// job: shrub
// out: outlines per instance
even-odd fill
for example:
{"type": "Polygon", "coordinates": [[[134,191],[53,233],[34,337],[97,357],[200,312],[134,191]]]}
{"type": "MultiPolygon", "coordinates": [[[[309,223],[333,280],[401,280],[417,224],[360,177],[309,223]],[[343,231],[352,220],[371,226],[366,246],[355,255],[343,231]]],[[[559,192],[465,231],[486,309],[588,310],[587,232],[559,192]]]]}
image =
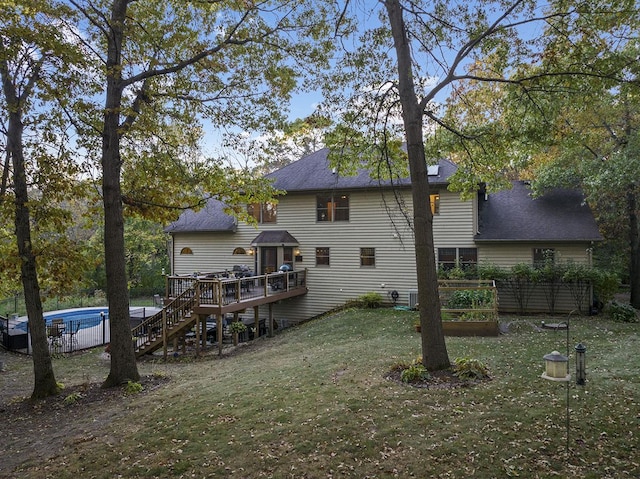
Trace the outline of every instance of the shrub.
{"type": "Polygon", "coordinates": [[[124,391],[125,395],[130,395],[137,394],[143,391],[143,387],[141,383],[132,381],[128,381],[124,388],[124,391]]]}
{"type": "Polygon", "coordinates": [[[538,270],[531,265],[524,263],[519,263],[511,267],[510,272],[509,279],[519,281],[525,281],[536,282],[538,279],[540,274],[538,270]]]}
{"type": "Polygon", "coordinates": [[[631,305],[614,301],[610,303],[609,310],[609,314],[611,318],[615,321],[624,322],[637,322],[639,321],[637,312],[631,305]]]}
{"type": "Polygon", "coordinates": [[[65,397],[64,402],[65,405],[69,405],[77,403],[82,397],[82,394],[78,392],[75,392],[70,394],[65,397]]]}
{"type": "Polygon", "coordinates": [[[229,326],[229,331],[232,333],[241,333],[247,331],[247,327],[243,322],[239,321],[233,321],[229,326]]]}
{"type": "Polygon", "coordinates": [[[401,372],[401,378],[402,382],[408,383],[420,381],[425,380],[430,378],[430,375],[426,368],[421,364],[412,364],[401,372]]]}
{"type": "Polygon", "coordinates": [[[463,357],[465,358],[456,358],[454,361],[453,371],[454,369],[454,375],[461,379],[469,380],[489,378],[489,371],[486,365],[477,359],[469,358],[463,357]]]}
{"type": "Polygon", "coordinates": [[[619,290],[620,280],[616,273],[599,269],[595,269],[593,277],[594,287],[594,293],[598,299],[602,304],[606,304],[613,299],[616,292],[619,290]]]}
{"type": "Polygon", "coordinates": [[[369,292],[364,294],[357,299],[357,303],[361,306],[360,307],[373,309],[378,308],[382,305],[383,299],[382,295],[376,292],[369,292]]]}
{"type": "Polygon", "coordinates": [[[484,263],[477,266],[477,275],[478,279],[487,280],[496,280],[506,279],[509,275],[509,271],[502,267],[492,264],[488,263],[484,263]]]}

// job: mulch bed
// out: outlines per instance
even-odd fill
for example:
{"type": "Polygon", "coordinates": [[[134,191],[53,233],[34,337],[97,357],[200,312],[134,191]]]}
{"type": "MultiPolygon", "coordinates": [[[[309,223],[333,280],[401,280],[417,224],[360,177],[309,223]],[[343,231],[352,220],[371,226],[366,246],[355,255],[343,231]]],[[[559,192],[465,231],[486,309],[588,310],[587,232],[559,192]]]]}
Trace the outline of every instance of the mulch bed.
{"type": "Polygon", "coordinates": [[[402,369],[395,369],[387,373],[386,379],[411,387],[438,390],[446,389],[463,388],[471,387],[491,379],[487,378],[480,380],[473,380],[461,379],[454,375],[453,371],[449,369],[431,372],[429,378],[423,380],[408,382],[403,382],[401,378],[402,369]]]}

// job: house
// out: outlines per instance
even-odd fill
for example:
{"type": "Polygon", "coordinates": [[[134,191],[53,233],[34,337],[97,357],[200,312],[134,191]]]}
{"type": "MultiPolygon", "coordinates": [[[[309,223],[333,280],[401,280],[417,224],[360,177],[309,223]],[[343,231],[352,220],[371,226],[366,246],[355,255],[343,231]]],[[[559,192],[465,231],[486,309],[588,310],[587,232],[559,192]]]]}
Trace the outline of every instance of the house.
{"type": "MultiPolygon", "coordinates": [[[[197,212],[188,211],[166,229],[170,236],[170,255],[173,275],[181,275],[204,271],[231,270],[234,265],[245,265],[257,274],[272,273],[285,263],[295,270],[306,269],[308,294],[273,305],[276,318],[296,322],[324,313],[368,292],[378,292],[389,302],[408,305],[415,300],[416,273],[411,220],[411,187],[408,179],[392,182],[373,179],[363,170],[352,176],[342,176],[328,164],[328,149],[322,149],[282,168],[269,175],[277,189],[286,191],[277,204],[249,205],[249,212],[257,219],[257,227],[239,222],[225,213],[219,201],[210,200],[205,208],[197,212]]],[[[566,260],[591,264],[591,244],[602,239],[592,214],[579,192],[560,189],[540,198],[532,198],[526,183],[516,182],[511,190],[485,195],[481,192],[471,200],[463,201],[458,194],[447,190],[447,185],[457,166],[448,160],[444,159],[429,168],[430,198],[425,198],[434,213],[433,227],[436,256],[439,268],[490,263],[506,267],[521,262],[534,262],[550,252],[566,260]]]]}

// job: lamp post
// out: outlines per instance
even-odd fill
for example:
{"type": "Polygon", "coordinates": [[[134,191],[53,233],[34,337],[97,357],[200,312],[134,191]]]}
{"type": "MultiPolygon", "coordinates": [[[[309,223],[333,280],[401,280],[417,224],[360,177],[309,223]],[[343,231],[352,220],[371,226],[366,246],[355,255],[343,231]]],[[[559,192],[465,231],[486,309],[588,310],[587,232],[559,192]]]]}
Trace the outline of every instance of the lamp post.
{"type": "Polygon", "coordinates": [[[585,385],[586,381],[586,348],[581,342],[575,346],[576,356],[576,385],[585,385]]]}

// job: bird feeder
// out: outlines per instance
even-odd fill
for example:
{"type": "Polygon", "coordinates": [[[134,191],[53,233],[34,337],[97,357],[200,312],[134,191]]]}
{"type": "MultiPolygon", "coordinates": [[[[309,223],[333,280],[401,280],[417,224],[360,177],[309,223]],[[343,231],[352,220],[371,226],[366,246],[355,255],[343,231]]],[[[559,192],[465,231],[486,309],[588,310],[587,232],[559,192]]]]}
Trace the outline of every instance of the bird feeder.
{"type": "Polygon", "coordinates": [[[542,375],[542,378],[553,381],[566,382],[570,380],[570,375],[568,372],[568,357],[561,354],[557,351],[553,351],[553,352],[544,356],[545,364],[545,371],[542,375]]]}
{"type": "Polygon", "coordinates": [[[586,347],[581,343],[575,346],[576,356],[576,385],[585,385],[586,381],[586,358],[585,360],[586,352],[586,347]]]}

